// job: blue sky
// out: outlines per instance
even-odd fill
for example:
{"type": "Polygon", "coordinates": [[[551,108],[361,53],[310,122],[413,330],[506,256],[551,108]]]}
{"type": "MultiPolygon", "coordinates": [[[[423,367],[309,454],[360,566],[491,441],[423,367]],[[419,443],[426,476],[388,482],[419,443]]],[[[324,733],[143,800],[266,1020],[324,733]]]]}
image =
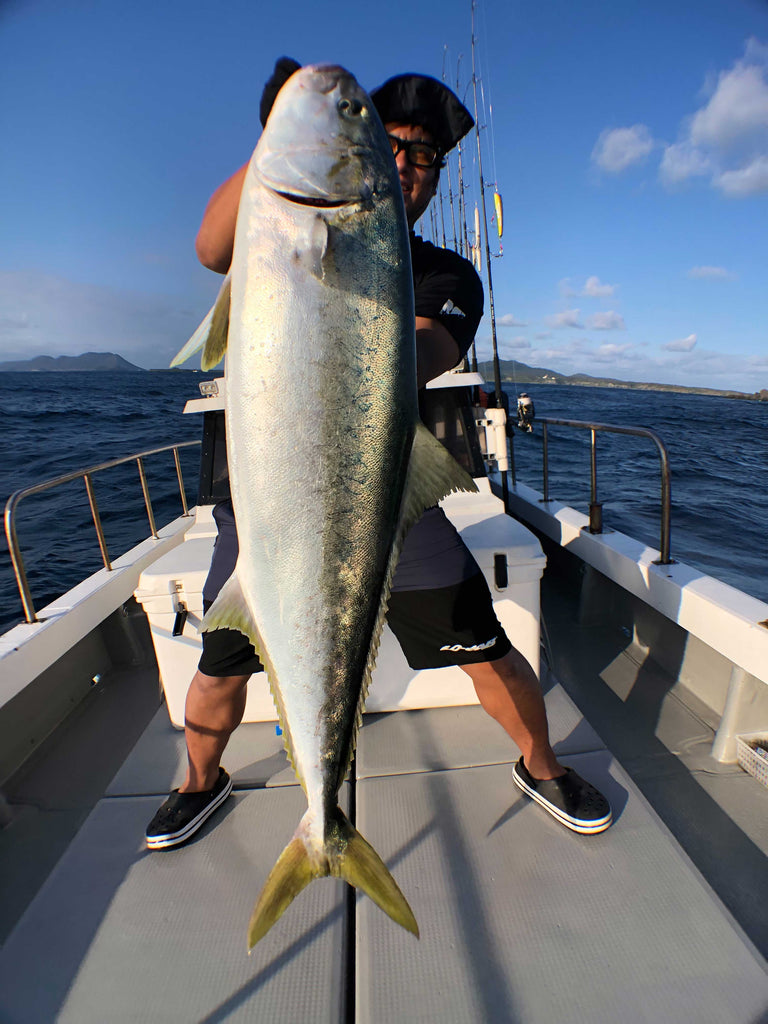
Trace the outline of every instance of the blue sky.
{"type": "MultiPolygon", "coordinates": [[[[500,355],[564,372],[752,391],[768,387],[768,7],[764,0],[586,0],[479,0],[477,23],[484,177],[497,185],[504,201],[503,255],[492,260],[500,355]]],[[[302,62],[333,61],[347,66],[368,89],[401,70],[416,70],[470,85],[470,0],[348,6],[299,0],[281,6],[244,0],[133,0],[4,0],[0,11],[0,359],[114,350],[141,367],[165,367],[204,315],[217,293],[217,278],[195,261],[194,239],[206,202],[216,186],[247,159],[258,138],[260,91],[277,55],[288,54],[302,62]]],[[[477,179],[474,137],[465,148],[465,177],[477,179]]],[[[490,326],[486,317],[477,336],[480,358],[490,352],[490,326]]],[[[478,190],[473,184],[467,194],[471,209],[478,190]]]]}

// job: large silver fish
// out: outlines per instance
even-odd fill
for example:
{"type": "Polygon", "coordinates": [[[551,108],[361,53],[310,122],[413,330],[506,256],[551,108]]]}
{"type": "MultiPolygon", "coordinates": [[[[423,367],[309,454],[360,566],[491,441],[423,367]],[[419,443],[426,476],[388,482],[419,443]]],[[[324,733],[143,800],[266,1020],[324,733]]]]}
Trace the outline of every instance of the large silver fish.
{"type": "MultiPolygon", "coordinates": [[[[266,667],[291,761],[308,800],[308,810],[269,876],[251,918],[247,939],[250,950],[312,878],[333,875],[363,889],[392,919],[418,935],[414,915],[386,866],[339,809],[337,795],[349,768],[386,609],[390,583],[404,535],[423,510],[454,489],[475,489],[472,481],[418,420],[413,293],[407,225],[398,175],[386,135],[369,98],[350,74],[338,66],[313,66],[296,72],[281,90],[249,166],[240,202],[232,267],[226,377],[226,417],[229,472],[240,547],[236,570],[203,620],[204,631],[228,626],[249,636],[266,667]]],[[[203,368],[222,358],[228,283],[196,340],[207,337],[203,368]]]]}

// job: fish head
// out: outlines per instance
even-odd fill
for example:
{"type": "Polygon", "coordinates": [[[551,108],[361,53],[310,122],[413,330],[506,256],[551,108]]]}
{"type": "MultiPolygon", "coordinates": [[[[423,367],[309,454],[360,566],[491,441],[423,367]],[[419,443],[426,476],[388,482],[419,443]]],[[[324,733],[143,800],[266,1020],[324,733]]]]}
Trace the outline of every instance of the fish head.
{"type": "Polygon", "coordinates": [[[400,195],[400,186],[386,133],[373,103],[351,73],[336,65],[309,65],[294,73],[279,92],[252,160],[254,170],[261,184],[288,200],[330,210],[357,204],[368,206],[375,200],[400,195]]]}

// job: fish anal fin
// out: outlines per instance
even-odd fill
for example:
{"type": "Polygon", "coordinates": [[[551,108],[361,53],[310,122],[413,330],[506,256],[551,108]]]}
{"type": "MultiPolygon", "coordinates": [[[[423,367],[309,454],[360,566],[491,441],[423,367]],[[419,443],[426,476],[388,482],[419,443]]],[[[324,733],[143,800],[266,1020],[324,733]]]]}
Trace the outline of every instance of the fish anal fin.
{"type": "Polygon", "coordinates": [[[202,632],[225,628],[238,631],[247,637],[254,647],[257,653],[261,658],[261,642],[256,624],[250,614],[245,596],[242,589],[236,568],[204,616],[200,627],[202,632]]]}
{"type": "Polygon", "coordinates": [[[272,869],[255,906],[249,923],[247,940],[249,952],[276,922],[299,893],[315,878],[331,876],[341,878],[364,892],[397,923],[418,937],[419,929],[410,906],[386,866],[375,851],[337,807],[333,813],[322,850],[311,846],[305,817],[272,869]]]}
{"type": "Polygon", "coordinates": [[[284,748],[292,767],[296,770],[296,760],[291,732],[279,688],[274,682],[276,674],[261,638],[257,625],[249,611],[249,607],[243,592],[236,567],[234,572],[223,586],[217,597],[204,616],[200,628],[200,632],[209,632],[218,629],[227,629],[236,630],[248,638],[261,662],[268,680],[282,731],[284,748]]]}

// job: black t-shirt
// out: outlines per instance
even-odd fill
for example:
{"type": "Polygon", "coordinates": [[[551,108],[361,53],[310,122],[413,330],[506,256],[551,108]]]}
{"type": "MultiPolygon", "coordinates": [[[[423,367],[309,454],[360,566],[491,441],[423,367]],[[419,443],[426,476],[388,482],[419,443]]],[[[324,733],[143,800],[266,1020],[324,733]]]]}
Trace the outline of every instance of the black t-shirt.
{"type": "MultiPolygon", "coordinates": [[[[483,312],[483,290],[481,281],[471,263],[451,250],[441,249],[411,233],[410,238],[416,315],[436,319],[447,329],[456,342],[462,359],[472,343],[483,312]]],[[[419,590],[451,586],[479,571],[477,564],[440,508],[436,507],[427,510],[407,535],[392,585],[393,590],[419,590]]],[[[234,569],[238,552],[238,543],[231,500],[216,505],[214,513],[219,532],[211,568],[203,590],[203,598],[212,602],[234,569]]]]}
{"type": "Polygon", "coordinates": [[[483,313],[483,288],[479,277],[471,263],[451,250],[439,248],[412,233],[410,237],[416,315],[436,319],[444,325],[457,343],[462,357],[466,354],[474,338],[483,313]]]}

